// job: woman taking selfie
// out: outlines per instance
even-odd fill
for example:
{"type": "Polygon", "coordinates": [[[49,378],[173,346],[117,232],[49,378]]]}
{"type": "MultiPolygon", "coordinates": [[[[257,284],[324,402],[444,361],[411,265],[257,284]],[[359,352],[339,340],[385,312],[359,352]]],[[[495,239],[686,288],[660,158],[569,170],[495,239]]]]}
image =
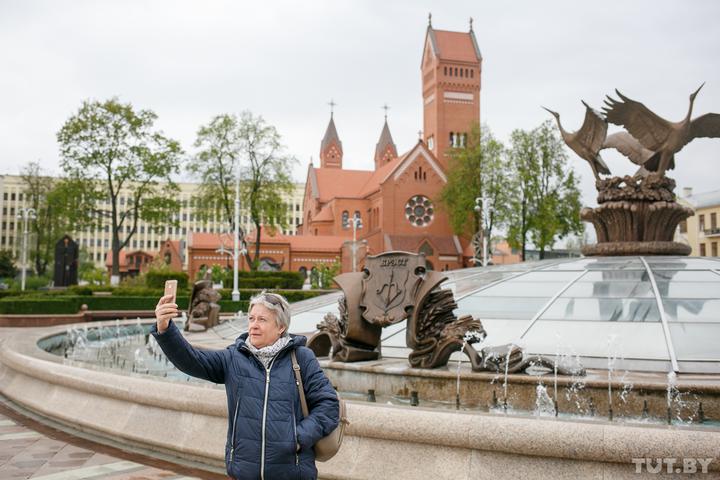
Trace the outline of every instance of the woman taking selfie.
{"type": "Polygon", "coordinates": [[[336,428],[339,421],[339,405],[338,398],[330,382],[321,369],[312,351],[305,347],[306,337],[289,335],[290,309],[288,302],[280,295],[263,292],[249,300],[248,332],[239,336],[234,343],[223,350],[214,351],[194,348],[187,342],[171,319],[180,315],[172,295],[162,296],[155,310],[157,321],[151,332],[169,360],[180,370],[189,375],[225,385],[228,403],[228,429],[225,453],[227,473],[234,479],[316,479],[317,475],[313,445],[336,428]],[[290,351],[295,351],[300,369],[309,412],[308,417],[303,417],[298,389],[292,366],[290,351]]]}

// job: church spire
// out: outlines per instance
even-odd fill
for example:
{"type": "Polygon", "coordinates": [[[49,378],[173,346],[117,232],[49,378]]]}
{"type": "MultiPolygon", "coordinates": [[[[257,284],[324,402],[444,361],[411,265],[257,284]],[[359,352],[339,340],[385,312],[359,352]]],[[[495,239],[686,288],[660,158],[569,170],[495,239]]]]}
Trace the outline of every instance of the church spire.
{"type": "Polygon", "coordinates": [[[383,128],[375,150],[375,169],[377,169],[394,159],[398,157],[396,147],[393,141],[387,121],[387,105],[382,107],[385,111],[385,120],[383,128]]]}
{"type": "Polygon", "coordinates": [[[324,136],[321,142],[320,159],[320,166],[323,168],[342,168],[342,155],[343,157],[342,145],[337,132],[334,121],[333,108],[336,104],[331,99],[331,117],[324,136]]]}

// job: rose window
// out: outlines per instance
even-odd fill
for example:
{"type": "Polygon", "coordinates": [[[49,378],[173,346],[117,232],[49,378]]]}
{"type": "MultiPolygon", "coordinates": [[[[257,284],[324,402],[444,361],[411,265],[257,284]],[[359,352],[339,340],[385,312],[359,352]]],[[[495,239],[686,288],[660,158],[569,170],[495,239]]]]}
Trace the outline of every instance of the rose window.
{"type": "Polygon", "coordinates": [[[409,222],[415,226],[421,227],[427,225],[432,221],[434,214],[434,208],[432,202],[426,197],[422,195],[417,195],[410,198],[405,206],[405,215],[409,222]]]}

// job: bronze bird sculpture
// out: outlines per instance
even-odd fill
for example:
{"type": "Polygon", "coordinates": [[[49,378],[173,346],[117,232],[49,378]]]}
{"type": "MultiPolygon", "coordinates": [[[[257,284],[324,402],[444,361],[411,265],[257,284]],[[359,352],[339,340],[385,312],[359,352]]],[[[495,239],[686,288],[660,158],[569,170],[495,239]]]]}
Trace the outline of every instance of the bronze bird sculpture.
{"type": "MultiPolygon", "coordinates": [[[[691,120],[692,109],[695,98],[704,84],[690,95],[690,102],[686,117],[681,122],[670,122],[657,115],[641,103],[628,98],[616,90],[620,100],[616,100],[608,96],[603,109],[608,122],[622,126],[646,148],[659,154],[659,163],[656,168],[659,175],[663,176],[668,168],[672,168],[674,154],[678,152],[688,143],[696,137],[720,137],[720,114],[709,113],[691,120]]],[[[650,161],[644,166],[649,170],[655,170],[654,161],[650,161]]]]}
{"type": "MultiPolygon", "coordinates": [[[[641,167],[635,175],[647,176],[651,172],[656,171],[659,165],[660,153],[652,151],[646,148],[634,137],[625,131],[621,131],[608,135],[603,145],[602,149],[613,148],[637,165],[641,167]]],[[[674,155],[670,161],[669,169],[674,169],[674,155]]]]}
{"type": "Polygon", "coordinates": [[[607,123],[602,116],[583,101],[586,108],[586,112],[583,124],[579,130],[575,132],[568,132],[564,130],[560,122],[560,114],[544,107],[543,108],[552,114],[555,118],[562,137],[566,144],[579,156],[589,162],[596,180],[600,180],[600,173],[607,174],[611,173],[608,167],[599,154],[605,140],[607,132],[607,123]]]}

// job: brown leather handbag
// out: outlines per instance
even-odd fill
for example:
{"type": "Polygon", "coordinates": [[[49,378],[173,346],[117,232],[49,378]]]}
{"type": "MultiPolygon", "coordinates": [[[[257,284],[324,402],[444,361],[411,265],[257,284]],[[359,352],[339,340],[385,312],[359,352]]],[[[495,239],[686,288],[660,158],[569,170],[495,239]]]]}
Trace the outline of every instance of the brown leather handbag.
{"type": "MultiPolygon", "coordinates": [[[[346,416],[346,408],[345,401],[338,396],[340,421],[338,425],[331,433],[317,441],[314,446],[315,456],[315,460],[323,462],[329,460],[337,453],[340,448],[343,438],[345,426],[349,423],[346,416]]],[[[303,416],[307,417],[309,413],[305,396],[300,367],[297,361],[295,350],[291,350],[291,356],[293,369],[295,376],[299,394],[303,416]]]]}

